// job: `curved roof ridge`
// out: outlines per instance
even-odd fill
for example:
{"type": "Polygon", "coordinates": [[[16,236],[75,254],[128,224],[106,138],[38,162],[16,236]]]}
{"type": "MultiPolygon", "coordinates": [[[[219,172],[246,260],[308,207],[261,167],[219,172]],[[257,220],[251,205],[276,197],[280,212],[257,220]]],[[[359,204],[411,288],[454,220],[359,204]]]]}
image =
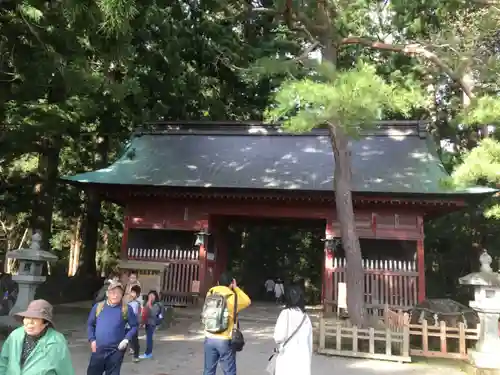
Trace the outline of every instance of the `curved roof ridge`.
{"type": "MultiPolygon", "coordinates": [[[[168,134],[191,135],[228,135],[269,136],[310,136],[327,135],[328,131],[324,128],[315,128],[308,132],[300,133],[294,133],[285,131],[279,123],[275,124],[270,124],[257,121],[167,121],[161,122],[147,123],[135,130],[133,137],[139,137],[143,135],[161,135],[168,134]]],[[[393,120],[374,122],[371,126],[358,129],[360,136],[382,136],[403,135],[407,136],[414,135],[424,138],[427,136],[427,122],[422,120],[393,120]]]]}

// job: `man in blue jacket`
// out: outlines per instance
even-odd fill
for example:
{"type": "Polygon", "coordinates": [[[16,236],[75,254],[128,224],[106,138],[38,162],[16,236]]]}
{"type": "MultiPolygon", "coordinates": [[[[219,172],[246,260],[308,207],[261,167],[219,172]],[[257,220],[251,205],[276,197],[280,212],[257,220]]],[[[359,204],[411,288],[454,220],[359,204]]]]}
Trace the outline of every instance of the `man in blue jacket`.
{"type": "Polygon", "coordinates": [[[92,352],[89,365],[87,371],[87,375],[120,375],[120,371],[126,349],[128,344],[136,333],[138,325],[137,318],[132,309],[122,301],[124,292],[123,286],[118,282],[111,282],[107,291],[107,299],[94,305],[90,313],[87,324],[88,332],[88,338],[92,352]],[[130,329],[126,329],[128,323],[130,329]]]}

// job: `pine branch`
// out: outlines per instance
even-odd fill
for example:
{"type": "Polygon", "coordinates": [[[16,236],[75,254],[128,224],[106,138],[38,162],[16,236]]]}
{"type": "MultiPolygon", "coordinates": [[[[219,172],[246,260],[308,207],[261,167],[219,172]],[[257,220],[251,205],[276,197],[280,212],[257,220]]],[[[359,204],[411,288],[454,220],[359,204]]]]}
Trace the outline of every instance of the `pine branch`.
{"type": "Polygon", "coordinates": [[[471,88],[459,74],[458,74],[440,58],[434,53],[430,51],[420,44],[416,43],[412,44],[401,45],[391,44],[373,40],[368,38],[358,37],[348,37],[341,40],[339,44],[340,46],[345,45],[362,45],[372,49],[389,51],[406,54],[412,56],[420,56],[435,64],[437,66],[454,81],[459,85],[464,93],[472,100],[475,96],[471,88]]]}
{"type": "MultiPolygon", "coordinates": [[[[317,33],[323,29],[314,23],[313,20],[308,17],[303,13],[292,10],[292,17],[291,21],[295,23],[293,26],[289,24],[290,29],[293,31],[300,31],[304,32],[309,40],[313,44],[317,43],[317,39],[312,35],[317,33]],[[299,22],[299,26],[295,25],[299,22]]],[[[253,13],[258,13],[279,16],[285,16],[276,9],[260,7],[252,7],[248,10],[253,13]]]]}
{"type": "Polygon", "coordinates": [[[498,6],[500,5],[500,1],[496,0],[471,0],[473,3],[481,5],[490,6],[498,6]]]}

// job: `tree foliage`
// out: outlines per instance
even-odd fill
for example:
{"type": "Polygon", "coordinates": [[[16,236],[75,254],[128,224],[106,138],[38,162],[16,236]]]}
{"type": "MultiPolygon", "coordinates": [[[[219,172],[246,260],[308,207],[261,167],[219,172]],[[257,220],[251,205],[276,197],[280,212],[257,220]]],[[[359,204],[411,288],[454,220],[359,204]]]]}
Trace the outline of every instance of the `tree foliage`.
{"type": "MultiPolygon", "coordinates": [[[[2,2],[0,13],[0,200],[0,227],[7,236],[0,244],[4,251],[26,245],[30,237],[27,229],[39,226],[66,268],[71,252],[81,244],[81,258],[93,263],[92,242],[96,243],[100,269],[112,265],[120,244],[123,219],[122,209],[82,191],[58,183],[58,176],[96,169],[112,162],[121,153],[134,127],[146,121],[196,119],[231,120],[283,120],[289,130],[301,132],[326,122],[333,122],[355,137],[361,125],[377,119],[418,118],[428,121],[444,162],[458,186],[478,184],[498,188],[499,178],[498,82],[500,41],[498,30],[500,12],[494,2],[425,0],[417,2],[398,0],[375,2],[359,0],[349,2],[264,0],[259,2],[223,1],[139,1],[131,0],[59,1],[27,0],[2,2]],[[486,125],[496,126],[484,141],[486,125]],[[322,59],[311,58],[321,50],[322,59]]],[[[426,236],[427,270],[437,289],[444,284],[450,289],[454,279],[472,268],[476,254],[468,248],[479,242],[500,258],[498,198],[483,202],[472,202],[466,211],[427,222],[426,236]]]]}
{"type": "Polygon", "coordinates": [[[407,116],[412,109],[423,103],[423,96],[417,87],[403,87],[400,82],[396,83],[387,83],[382,77],[378,75],[374,66],[359,62],[354,69],[343,71],[335,71],[330,62],[323,62],[315,74],[301,80],[288,80],[283,83],[274,96],[275,102],[266,115],[269,121],[274,122],[285,120],[285,128],[293,132],[302,132],[309,131],[315,127],[330,123],[340,124],[349,134],[356,135],[362,126],[368,126],[375,121],[383,118],[386,111],[396,112],[407,116]]]}
{"type": "MultiPolygon", "coordinates": [[[[453,173],[453,180],[456,186],[468,186],[481,185],[496,188],[500,188],[500,142],[494,139],[486,138],[479,143],[479,145],[464,155],[463,163],[456,168],[453,173]]],[[[491,219],[500,219],[500,204],[496,198],[485,207],[485,217],[491,219]]]]}
{"type": "Polygon", "coordinates": [[[75,243],[82,242],[83,255],[98,241],[99,252],[116,257],[120,242],[123,219],[121,209],[84,194],[78,189],[57,184],[58,176],[96,169],[107,165],[121,152],[134,127],[146,121],[194,119],[259,119],[274,84],[265,79],[249,82],[241,79],[238,72],[247,65],[278,47],[287,52],[286,34],[275,30],[274,20],[263,16],[248,20],[241,13],[241,4],[235,0],[229,10],[217,2],[144,2],[104,0],[84,3],[69,0],[61,2],[26,1],[19,5],[9,2],[0,11],[0,52],[0,79],[5,83],[0,88],[0,119],[2,123],[0,161],[1,179],[0,192],[3,202],[9,202],[0,208],[0,218],[8,233],[7,250],[27,245],[30,233],[21,244],[25,229],[37,226],[42,230],[44,239],[51,240],[51,247],[58,249],[64,263],[75,243]]]}

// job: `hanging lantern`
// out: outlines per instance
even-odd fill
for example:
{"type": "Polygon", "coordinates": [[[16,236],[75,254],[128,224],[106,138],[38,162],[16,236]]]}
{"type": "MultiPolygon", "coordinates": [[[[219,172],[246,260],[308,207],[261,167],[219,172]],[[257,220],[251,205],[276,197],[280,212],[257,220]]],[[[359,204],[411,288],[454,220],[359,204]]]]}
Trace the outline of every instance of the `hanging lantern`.
{"type": "Polygon", "coordinates": [[[334,251],[336,246],[337,246],[338,240],[333,237],[335,236],[331,235],[328,235],[327,233],[326,237],[321,241],[325,242],[325,248],[329,251],[334,251]]]}
{"type": "Polygon", "coordinates": [[[194,246],[205,246],[205,245],[206,239],[205,241],[206,236],[210,235],[211,234],[207,232],[205,228],[201,228],[203,229],[201,231],[196,233],[196,240],[194,246]]]}

